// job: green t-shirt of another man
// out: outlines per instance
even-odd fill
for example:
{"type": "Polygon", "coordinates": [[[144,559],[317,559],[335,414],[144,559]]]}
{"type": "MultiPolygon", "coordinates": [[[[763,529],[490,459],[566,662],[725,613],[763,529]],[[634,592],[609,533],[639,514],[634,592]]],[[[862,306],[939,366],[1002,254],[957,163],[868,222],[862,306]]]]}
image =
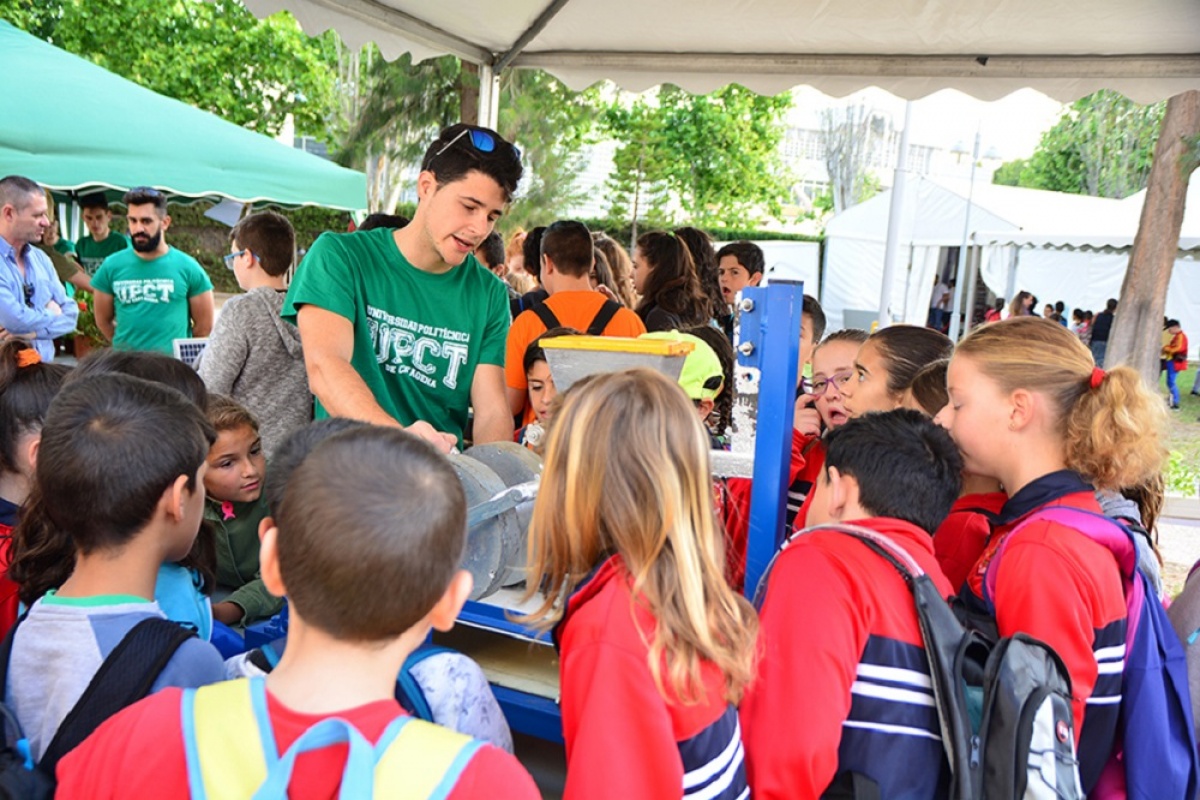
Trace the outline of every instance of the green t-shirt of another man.
{"type": "Polygon", "coordinates": [[[188,338],[191,334],[189,299],[213,289],[208,275],[194,258],[172,247],[166,254],[150,261],[143,260],[130,248],[108,257],[92,279],[95,289],[113,295],[116,327],[113,344],[118,349],[155,351],[173,355],[173,339],[188,338]]]}
{"type": "Polygon", "coordinates": [[[112,231],[102,242],[97,242],[89,235],[82,237],[75,245],[75,252],[80,261],[85,272],[90,276],[94,276],[102,263],[107,257],[130,247],[130,242],[128,238],[121,234],[112,231]]]}
{"type": "MultiPolygon", "coordinates": [[[[354,345],[351,363],[383,410],[406,427],[422,419],[438,430],[455,434],[460,440],[467,420],[472,379],[478,364],[503,366],[510,314],[506,286],[471,256],[447,273],[433,274],[417,269],[401,254],[389,228],[346,234],[322,233],[298,267],[282,311],[283,318],[295,323],[299,307],[310,303],[353,322],[354,345]]],[[[320,418],[329,415],[318,400],[315,414],[320,418]]]]}

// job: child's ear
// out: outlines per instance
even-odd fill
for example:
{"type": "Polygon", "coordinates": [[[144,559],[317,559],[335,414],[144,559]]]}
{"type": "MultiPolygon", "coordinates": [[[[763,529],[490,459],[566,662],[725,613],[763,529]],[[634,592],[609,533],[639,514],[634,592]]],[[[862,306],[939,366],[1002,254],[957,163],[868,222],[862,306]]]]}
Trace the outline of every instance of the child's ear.
{"type": "Polygon", "coordinates": [[[260,524],[259,530],[260,546],[260,576],[264,586],[271,594],[277,597],[286,597],[286,590],[279,567],[279,562],[277,548],[278,529],[271,518],[267,516],[260,524]]]}
{"type": "Polygon", "coordinates": [[[160,502],[170,520],[174,522],[181,522],[185,517],[185,505],[193,491],[203,491],[202,487],[198,486],[188,490],[188,483],[193,479],[189,475],[180,475],[175,480],[164,492],[160,502]]]}
{"type": "Polygon", "coordinates": [[[701,399],[698,403],[697,407],[699,415],[702,421],[707,419],[712,412],[714,405],[714,401],[711,399],[701,399]]]}
{"type": "Polygon", "coordinates": [[[857,505],[858,488],[857,481],[851,476],[842,474],[836,467],[829,467],[827,471],[828,477],[828,511],[830,518],[840,520],[844,518],[847,509],[852,503],[857,505]]]}
{"type": "Polygon", "coordinates": [[[430,612],[427,618],[434,629],[441,631],[449,631],[453,626],[464,604],[469,597],[473,587],[473,579],[470,573],[465,570],[458,570],[454,575],[442,596],[430,612]]]}
{"type": "Polygon", "coordinates": [[[760,283],[763,277],[764,273],[759,272],[751,275],[748,281],[748,285],[757,287],[760,283]]]}
{"type": "Polygon", "coordinates": [[[41,438],[41,434],[39,430],[32,438],[29,444],[27,453],[29,462],[31,468],[36,469],[37,463],[37,459],[40,448],[41,438]]]}

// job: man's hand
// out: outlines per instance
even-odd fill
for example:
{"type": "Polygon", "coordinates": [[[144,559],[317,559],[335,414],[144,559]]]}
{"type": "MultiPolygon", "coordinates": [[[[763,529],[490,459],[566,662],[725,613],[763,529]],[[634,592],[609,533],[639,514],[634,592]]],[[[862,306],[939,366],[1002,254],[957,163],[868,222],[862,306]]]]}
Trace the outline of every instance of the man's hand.
{"type": "Polygon", "coordinates": [[[442,453],[450,453],[457,445],[457,437],[452,434],[438,431],[427,422],[420,420],[403,429],[431,443],[442,453]]]}
{"type": "Polygon", "coordinates": [[[0,343],[15,340],[19,340],[28,342],[32,342],[36,339],[36,335],[33,333],[19,334],[12,333],[0,326],[0,343]]]}
{"type": "Polygon", "coordinates": [[[794,410],[794,428],[804,436],[815,436],[821,433],[821,419],[819,413],[813,406],[817,396],[806,393],[797,398],[794,410]]]}

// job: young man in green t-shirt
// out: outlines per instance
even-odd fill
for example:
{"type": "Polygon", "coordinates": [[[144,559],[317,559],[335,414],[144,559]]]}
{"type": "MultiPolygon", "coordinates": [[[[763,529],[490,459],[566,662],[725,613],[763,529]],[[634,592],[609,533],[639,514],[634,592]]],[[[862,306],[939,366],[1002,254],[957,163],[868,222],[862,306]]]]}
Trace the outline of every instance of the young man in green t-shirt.
{"type": "Polygon", "coordinates": [[[129,248],[129,241],[125,236],[111,231],[112,214],[105,195],[100,192],[81,197],[82,218],[90,234],[82,237],[75,245],[75,254],[88,276],[93,276],[106,257],[129,248]]]}
{"type": "Polygon", "coordinates": [[[156,351],[172,355],[174,339],[209,336],[213,323],[214,307],[211,280],[196,259],[166,244],[165,233],[170,224],[165,194],[149,187],[136,187],[125,194],[132,247],[106,258],[93,278],[95,320],[101,332],[119,349],[156,351]]]}
{"type": "Polygon", "coordinates": [[[506,286],[477,261],[472,252],[485,239],[511,199],[522,174],[519,151],[492,130],[460,124],[444,129],[425,154],[417,183],[419,205],[410,224],[398,230],[380,229],[349,234],[322,234],[296,271],[281,315],[299,326],[311,390],[317,399],[317,416],[343,416],[378,424],[404,427],[446,450],[461,442],[469,408],[474,410],[473,442],[511,441],[514,426],[505,395],[503,371],[509,308],[506,286]]]}

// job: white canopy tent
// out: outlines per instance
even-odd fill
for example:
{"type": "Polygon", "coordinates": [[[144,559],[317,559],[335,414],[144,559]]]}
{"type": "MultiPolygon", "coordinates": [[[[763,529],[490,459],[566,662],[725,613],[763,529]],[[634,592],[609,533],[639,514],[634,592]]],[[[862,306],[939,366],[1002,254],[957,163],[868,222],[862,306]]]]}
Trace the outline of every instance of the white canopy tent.
{"type": "Polygon", "coordinates": [[[671,0],[517,0],[489,4],[468,0],[242,0],[253,13],[262,17],[286,8],[311,35],[333,28],[354,48],[371,40],[389,60],[409,51],[416,61],[450,52],[482,67],[481,120],[495,120],[495,77],[507,66],[544,68],[577,89],[607,78],[630,91],[668,82],[702,93],[735,81],[761,93],[774,93],[803,83],[838,97],[874,85],[908,99],[955,87],[980,99],[995,99],[1029,86],[1060,100],[1072,100],[1102,88],[1115,89],[1142,103],[1200,87],[1200,4],[1192,0],[993,0],[987,3],[964,3],[953,0],[864,0],[836,3],[813,0],[743,0],[735,4],[671,0]]]}

